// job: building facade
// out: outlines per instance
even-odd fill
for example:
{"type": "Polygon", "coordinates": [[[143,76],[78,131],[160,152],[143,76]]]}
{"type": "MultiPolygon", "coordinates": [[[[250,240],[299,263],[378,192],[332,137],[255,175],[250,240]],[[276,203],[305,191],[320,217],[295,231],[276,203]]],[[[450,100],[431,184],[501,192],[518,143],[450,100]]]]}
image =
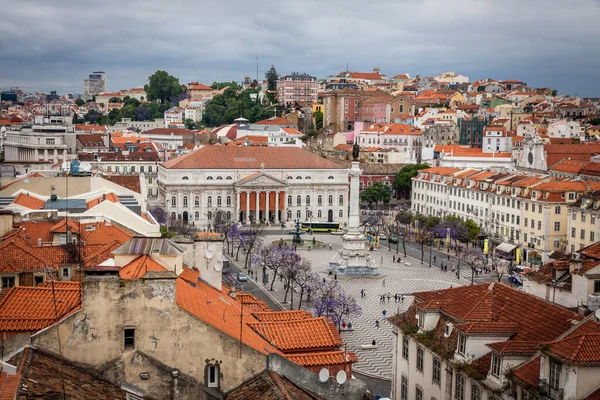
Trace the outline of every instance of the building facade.
{"type": "Polygon", "coordinates": [[[318,98],[318,83],[316,78],[305,73],[298,73],[294,72],[289,75],[281,76],[277,82],[277,87],[278,99],[281,104],[288,105],[296,103],[307,103],[316,102],[318,98]]]}
{"type": "Polygon", "coordinates": [[[275,223],[298,221],[324,221],[346,223],[348,218],[348,172],[347,168],[295,147],[213,146],[206,147],[159,165],[159,185],[160,199],[170,218],[210,228],[218,212],[223,212],[228,219],[246,224],[268,221],[275,223]]]}
{"type": "Polygon", "coordinates": [[[83,89],[84,96],[89,97],[93,96],[106,91],[106,72],[100,71],[91,73],[88,78],[84,80],[84,91],[83,89]]]}
{"type": "Polygon", "coordinates": [[[460,135],[459,138],[459,143],[462,145],[469,145],[473,147],[482,147],[483,135],[483,129],[487,124],[487,119],[483,117],[465,117],[459,119],[458,123],[460,135]]]}

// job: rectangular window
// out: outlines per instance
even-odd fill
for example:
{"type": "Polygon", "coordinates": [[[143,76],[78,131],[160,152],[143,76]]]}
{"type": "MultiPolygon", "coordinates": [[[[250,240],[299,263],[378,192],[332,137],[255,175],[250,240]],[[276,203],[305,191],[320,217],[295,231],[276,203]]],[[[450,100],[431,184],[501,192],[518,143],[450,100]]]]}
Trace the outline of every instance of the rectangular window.
{"type": "Polygon", "coordinates": [[[554,225],[554,231],[560,231],[560,222],[555,222],[554,225]]]}
{"type": "Polygon", "coordinates": [[[524,219],[524,224],[526,228],[528,225],[528,219],[526,216],[524,219]]]}
{"type": "Polygon", "coordinates": [[[127,349],[131,349],[135,348],[135,328],[124,328],[124,348],[127,349]]]}
{"type": "Polygon", "coordinates": [[[423,400],[423,393],[422,389],[418,386],[416,386],[415,399],[416,400],[423,400]]]}
{"type": "Polygon", "coordinates": [[[576,228],[572,228],[571,234],[572,238],[575,238],[576,236],[576,228]]]}
{"type": "Polygon", "coordinates": [[[538,212],[541,213],[542,213],[542,206],[540,203],[538,206],[538,212]]]}
{"type": "Polygon", "coordinates": [[[456,376],[455,398],[457,400],[464,400],[464,390],[465,380],[464,376],[459,373],[456,376]]]}
{"type": "Polygon", "coordinates": [[[460,334],[458,340],[458,344],[457,348],[458,354],[464,355],[465,354],[466,344],[466,338],[464,335],[460,334]]]}
{"type": "Polygon", "coordinates": [[[591,220],[591,224],[595,224],[596,222],[596,216],[595,214],[591,214],[590,218],[591,220]]]}
{"type": "Polygon", "coordinates": [[[433,358],[433,367],[432,380],[434,384],[440,385],[441,381],[441,363],[440,359],[436,358],[433,358]]]}
{"type": "Polygon", "coordinates": [[[554,360],[550,360],[550,364],[549,383],[550,387],[554,389],[559,389],[560,387],[560,381],[561,369],[562,365],[558,362],[554,360]]]}
{"type": "MultiPolygon", "coordinates": [[[[471,396],[471,400],[481,400],[481,389],[476,385],[472,385],[471,396]]],[[[491,398],[488,398],[488,400],[491,400],[491,398]]]]}
{"type": "Polygon", "coordinates": [[[403,336],[402,353],[402,357],[408,361],[409,357],[409,340],[407,336],[405,335],[403,336]]]}
{"type": "Polygon", "coordinates": [[[572,214],[572,219],[575,220],[576,220],[577,214],[576,210],[575,212],[574,210],[572,214]]]}
{"type": "Polygon", "coordinates": [[[418,317],[418,327],[422,329],[424,328],[424,324],[425,314],[423,312],[419,312],[418,317]]]}
{"type": "Polygon", "coordinates": [[[407,400],[408,398],[408,380],[406,376],[402,375],[401,378],[401,400],[407,400]]]}
{"type": "Polygon", "coordinates": [[[491,371],[492,375],[498,378],[499,378],[500,374],[501,366],[501,358],[495,354],[493,354],[492,357],[491,367],[491,371]]]}
{"type": "Polygon", "coordinates": [[[595,280],[594,283],[594,292],[596,293],[600,292],[600,280],[595,280]]]}
{"type": "Polygon", "coordinates": [[[595,242],[595,233],[594,231],[590,231],[590,240],[591,242],[595,242]]]}
{"type": "Polygon", "coordinates": [[[15,277],[11,277],[2,277],[2,289],[7,289],[12,287],[15,286],[15,277]]]}
{"type": "Polygon", "coordinates": [[[424,360],[424,352],[423,347],[419,346],[417,346],[417,364],[416,366],[417,370],[423,372],[424,360]]]}
{"type": "Polygon", "coordinates": [[[541,230],[542,228],[542,221],[540,221],[542,220],[538,221],[538,230],[541,230]]]}
{"type": "Polygon", "coordinates": [[[218,373],[218,369],[216,365],[209,365],[207,368],[207,386],[210,387],[217,387],[219,386],[218,373]]]}
{"type": "Polygon", "coordinates": [[[561,212],[561,207],[559,206],[555,206],[555,214],[560,214],[561,212]]]}
{"type": "Polygon", "coordinates": [[[64,278],[68,278],[69,276],[69,268],[62,268],[62,277],[64,278]]]}
{"type": "Polygon", "coordinates": [[[585,230],[582,229],[580,234],[580,238],[581,240],[585,240],[585,230]]]}

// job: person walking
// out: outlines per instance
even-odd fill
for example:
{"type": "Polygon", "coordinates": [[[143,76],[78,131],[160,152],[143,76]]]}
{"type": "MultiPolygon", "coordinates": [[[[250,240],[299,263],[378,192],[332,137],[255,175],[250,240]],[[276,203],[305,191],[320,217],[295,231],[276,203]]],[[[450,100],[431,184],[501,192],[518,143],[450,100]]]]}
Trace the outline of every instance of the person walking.
{"type": "Polygon", "coordinates": [[[376,320],[375,323],[376,328],[379,328],[379,320],[376,320]]]}
{"type": "Polygon", "coordinates": [[[383,263],[383,256],[381,256],[380,259],[380,265],[384,264],[383,263]]]}
{"type": "Polygon", "coordinates": [[[386,283],[385,279],[383,279],[382,284],[383,287],[385,287],[385,283],[386,283]]]}
{"type": "Polygon", "coordinates": [[[395,255],[393,255],[393,262],[397,261],[396,260],[395,255]]]}
{"type": "Polygon", "coordinates": [[[332,250],[332,245],[330,242],[329,245],[330,250],[332,250]]]}
{"type": "Polygon", "coordinates": [[[382,311],[383,319],[386,319],[387,311],[385,310],[382,311]]]}
{"type": "Polygon", "coordinates": [[[403,305],[404,300],[404,296],[402,294],[400,298],[401,298],[401,302],[403,305]]]}

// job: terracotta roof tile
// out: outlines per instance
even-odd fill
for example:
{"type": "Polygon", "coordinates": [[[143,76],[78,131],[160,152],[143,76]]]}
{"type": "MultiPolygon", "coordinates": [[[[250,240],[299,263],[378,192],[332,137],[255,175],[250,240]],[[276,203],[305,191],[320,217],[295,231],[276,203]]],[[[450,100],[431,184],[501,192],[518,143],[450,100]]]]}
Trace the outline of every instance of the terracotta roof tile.
{"type": "Polygon", "coordinates": [[[286,355],[286,358],[304,367],[313,366],[340,365],[338,364],[353,363],[359,360],[354,352],[347,352],[343,350],[338,351],[325,352],[303,353],[286,355]]]}
{"type": "Polygon", "coordinates": [[[123,187],[138,193],[141,193],[140,184],[140,179],[138,175],[107,175],[102,178],[107,180],[123,187]]]}
{"type": "MultiPolygon", "coordinates": [[[[176,281],[176,299],[177,305],[206,323],[212,326],[238,341],[240,336],[240,324],[241,304],[237,301],[225,295],[220,291],[211,287],[202,281],[198,281],[197,288],[191,285],[179,277],[176,281]]],[[[258,322],[244,306],[243,322],[247,322],[242,325],[242,339],[243,343],[264,354],[268,354],[272,352],[281,353],[246,324],[250,323],[254,323],[258,322]]]]}
{"type": "Polygon", "coordinates": [[[506,335],[510,336],[514,334],[518,331],[519,326],[515,323],[499,322],[471,322],[469,323],[459,324],[455,326],[463,333],[467,335],[487,335],[491,334],[500,335],[506,335]]]}
{"type": "Polygon", "coordinates": [[[0,372],[0,400],[13,400],[17,398],[17,394],[21,378],[21,374],[8,374],[5,372],[0,372]]]}
{"type": "Polygon", "coordinates": [[[541,356],[539,355],[524,363],[517,367],[514,371],[514,376],[519,380],[531,386],[532,387],[537,388],[539,383],[540,377],[540,366],[541,356]]]}
{"type": "Polygon", "coordinates": [[[571,364],[586,365],[600,365],[600,323],[589,320],[579,326],[564,338],[551,342],[548,346],[546,351],[559,358],[571,364]]]}
{"type": "Polygon", "coordinates": [[[22,286],[15,286],[8,290],[0,302],[0,331],[7,332],[32,332],[40,330],[55,323],[57,319],[60,319],[74,311],[79,309],[81,305],[81,284],[77,283],[70,286],[61,285],[57,281],[53,291],[56,299],[56,310],[57,316],[55,312],[53,292],[51,285],[34,287],[22,286]]]}
{"type": "Polygon", "coordinates": [[[582,399],[585,400],[600,400],[600,387],[594,391],[584,398],[582,399]]]}
{"type": "Polygon", "coordinates": [[[300,310],[295,310],[291,311],[267,312],[256,312],[252,314],[258,321],[265,322],[276,322],[296,320],[300,320],[313,318],[311,313],[306,311],[300,310]]]}
{"type": "Polygon", "coordinates": [[[285,377],[277,374],[271,371],[265,370],[265,371],[241,384],[224,395],[224,400],[318,400],[324,400],[323,398],[307,391],[297,386],[285,377]]]}
{"type": "Polygon", "coordinates": [[[107,200],[114,203],[118,203],[119,201],[117,195],[112,192],[111,192],[103,196],[101,196],[95,199],[86,202],[86,208],[89,209],[101,203],[106,200],[107,200]]]}
{"type": "Polygon", "coordinates": [[[342,169],[339,165],[316,154],[294,147],[278,147],[228,146],[210,145],[163,163],[162,166],[169,169],[259,169],[264,165],[264,169],[342,169]]]}
{"type": "Polygon", "coordinates": [[[487,346],[493,350],[497,353],[502,354],[510,354],[531,355],[535,354],[540,348],[540,343],[536,341],[516,341],[508,340],[510,341],[499,342],[487,344],[487,346]]]}
{"type": "Polygon", "coordinates": [[[183,268],[183,272],[178,276],[182,279],[193,284],[197,284],[198,282],[199,276],[199,272],[196,268],[192,269],[191,269],[184,265],[183,268]]]}
{"type": "Polygon", "coordinates": [[[314,350],[319,349],[335,349],[342,345],[342,340],[335,326],[327,321],[323,316],[318,318],[278,322],[263,322],[249,323],[248,325],[258,333],[282,351],[287,352],[295,352],[310,349],[314,350]]]}
{"type": "Polygon", "coordinates": [[[154,260],[148,255],[144,254],[139,256],[124,266],[119,270],[119,274],[120,278],[125,279],[138,279],[143,277],[147,272],[154,271],[167,271],[169,270],[154,260]]]}
{"type": "Polygon", "coordinates": [[[37,198],[24,193],[20,193],[13,202],[14,203],[30,209],[38,210],[44,207],[46,203],[46,201],[37,198]]]}

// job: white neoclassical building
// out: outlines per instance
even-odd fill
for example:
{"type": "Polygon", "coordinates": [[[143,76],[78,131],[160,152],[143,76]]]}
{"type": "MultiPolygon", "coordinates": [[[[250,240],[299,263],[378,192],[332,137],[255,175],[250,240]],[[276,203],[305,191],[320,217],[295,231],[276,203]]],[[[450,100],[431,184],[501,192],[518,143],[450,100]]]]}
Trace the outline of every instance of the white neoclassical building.
{"type": "Polygon", "coordinates": [[[159,166],[158,178],[160,199],[169,217],[209,228],[217,212],[224,212],[230,219],[246,224],[267,220],[274,223],[296,220],[313,222],[324,221],[346,223],[348,218],[348,168],[301,149],[293,147],[270,147],[210,145],[166,162],[159,166]]]}

